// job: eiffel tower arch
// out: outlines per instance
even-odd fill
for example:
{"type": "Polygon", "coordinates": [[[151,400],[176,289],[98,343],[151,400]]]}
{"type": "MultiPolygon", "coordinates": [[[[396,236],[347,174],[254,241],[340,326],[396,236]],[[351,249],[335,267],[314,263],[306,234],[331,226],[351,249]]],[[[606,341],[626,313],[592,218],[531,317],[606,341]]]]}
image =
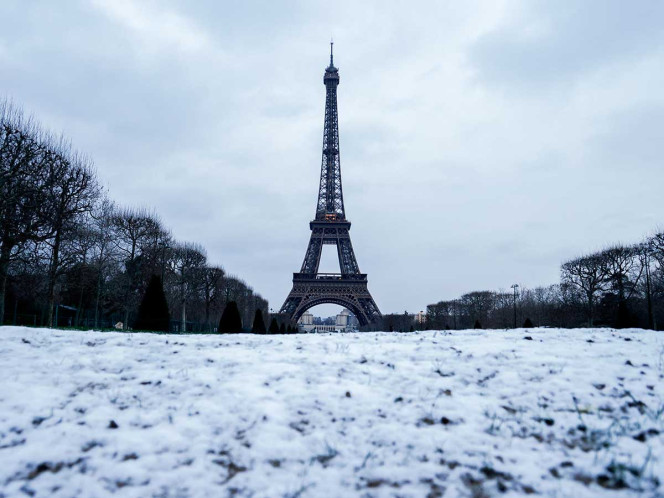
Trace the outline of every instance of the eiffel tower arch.
{"type": "Polygon", "coordinates": [[[325,71],[324,82],[326,89],[326,98],[321,172],[315,220],[310,222],[311,237],[300,272],[293,274],[293,287],[279,312],[289,315],[293,321],[297,321],[306,310],[321,304],[336,304],[347,308],[355,315],[362,326],[366,326],[376,322],[381,318],[381,314],[368,289],[367,274],[361,273],[353,249],[349,233],[351,223],[346,219],[344,206],[340,164],[337,101],[337,88],[339,84],[339,73],[333,62],[332,44],[331,43],[330,64],[325,71]],[[318,273],[322,249],[325,244],[336,245],[341,273],[318,273]]]}

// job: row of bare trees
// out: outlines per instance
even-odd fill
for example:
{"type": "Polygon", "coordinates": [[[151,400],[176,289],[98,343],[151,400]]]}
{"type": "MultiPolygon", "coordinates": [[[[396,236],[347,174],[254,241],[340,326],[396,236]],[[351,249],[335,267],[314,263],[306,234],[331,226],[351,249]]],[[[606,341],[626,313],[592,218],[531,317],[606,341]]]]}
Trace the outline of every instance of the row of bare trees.
{"type": "Polygon", "coordinates": [[[517,293],[510,291],[481,291],[468,293],[455,300],[443,301],[427,306],[427,328],[454,329],[471,328],[478,325],[487,328],[511,328],[516,323],[519,327],[527,320],[538,326],[571,327],[594,326],[658,328],[664,321],[664,232],[649,237],[641,243],[633,245],[615,245],[598,252],[576,258],[561,264],[561,280],[559,284],[531,289],[522,289],[517,293]]]}
{"type": "Polygon", "coordinates": [[[157,273],[163,280],[174,330],[212,330],[227,302],[236,301],[244,323],[250,325],[257,308],[267,312],[268,303],[241,280],[228,274],[220,267],[208,264],[205,249],[198,244],[177,242],[156,215],[144,209],[119,208],[102,192],[90,159],[74,151],[68,142],[46,132],[9,102],[0,102],[0,323],[17,323],[52,326],[59,325],[107,327],[122,323],[123,328],[131,327],[141,298],[151,276],[157,273]]]}

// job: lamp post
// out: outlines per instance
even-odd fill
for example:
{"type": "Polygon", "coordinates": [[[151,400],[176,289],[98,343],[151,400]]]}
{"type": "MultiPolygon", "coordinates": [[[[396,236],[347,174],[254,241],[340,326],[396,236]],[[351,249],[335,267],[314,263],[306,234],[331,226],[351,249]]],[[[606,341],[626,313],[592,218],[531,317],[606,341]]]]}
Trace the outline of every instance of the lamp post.
{"type": "Polygon", "coordinates": [[[513,306],[514,322],[514,326],[513,328],[517,329],[517,310],[516,306],[517,292],[519,285],[518,284],[514,284],[510,287],[513,289],[513,306]]]}

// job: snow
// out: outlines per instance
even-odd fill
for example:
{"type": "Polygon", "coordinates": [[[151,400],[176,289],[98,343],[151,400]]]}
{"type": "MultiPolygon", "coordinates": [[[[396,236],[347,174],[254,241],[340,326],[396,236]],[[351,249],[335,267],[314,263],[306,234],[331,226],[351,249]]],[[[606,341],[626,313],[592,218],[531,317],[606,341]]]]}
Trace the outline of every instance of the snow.
{"type": "Polygon", "coordinates": [[[664,334],[645,330],[578,329],[574,330],[547,329],[269,336],[244,335],[178,335],[86,332],[0,327],[0,363],[0,495],[100,496],[112,493],[122,496],[488,496],[538,493],[547,496],[661,496],[664,471],[664,334]]]}

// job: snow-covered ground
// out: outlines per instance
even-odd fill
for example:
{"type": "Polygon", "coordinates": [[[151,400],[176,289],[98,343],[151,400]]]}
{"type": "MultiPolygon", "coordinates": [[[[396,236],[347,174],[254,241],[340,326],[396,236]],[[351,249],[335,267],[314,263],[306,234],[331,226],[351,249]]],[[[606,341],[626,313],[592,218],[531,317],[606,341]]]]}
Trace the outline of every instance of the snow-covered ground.
{"type": "Polygon", "coordinates": [[[334,496],[485,496],[538,493],[547,496],[662,496],[664,469],[664,333],[639,330],[528,330],[266,336],[244,335],[168,335],[63,331],[13,327],[0,327],[0,496],[99,496],[113,493],[123,496],[334,496]]]}

